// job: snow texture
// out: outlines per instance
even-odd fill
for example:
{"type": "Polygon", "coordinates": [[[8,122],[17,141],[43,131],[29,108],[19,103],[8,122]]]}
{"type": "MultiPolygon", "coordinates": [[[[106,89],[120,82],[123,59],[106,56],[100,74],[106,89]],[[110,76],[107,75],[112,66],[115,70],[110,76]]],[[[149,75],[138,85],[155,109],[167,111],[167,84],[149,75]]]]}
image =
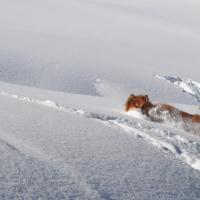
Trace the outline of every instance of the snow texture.
{"type": "Polygon", "coordinates": [[[24,0],[20,0],[14,3],[10,0],[6,1],[1,0],[2,4],[0,8],[0,22],[1,26],[0,31],[0,80],[13,83],[73,93],[96,95],[96,91],[92,83],[99,77],[122,86],[131,90],[136,89],[149,94],[153,99],[158,100],[185,103],[193,103],[192,98],[188,97],[165,84],[160,85],[158,81],[154,79],[153,74],[167,74],[178,75],[181,77],[191,77],[191,79],[199,81],[199,67],[200,59],[199,55],[200,37],[200,29],[199,25],[200,17],[200,3],[196,0],[170,0],[165,2],[156,0],[134,0],[58,0],[31,0],[28,2],[24,0]]]}
{"type": "Polygon", "coordinates": [[[196,101],[200,103],[200,83],[197,82],[190,79],[186,79],[184,80],[176,76],[162,76],[156,75],[157,78],[160,79],[168,81],[170,83],[171,83],[184,92],[192,96],[196,101]]]}
{"type": "Polygon", "coordinates": [[[1,122],[0,133],[1,152],[0,185],[0,195],[2,199],[128,199],[200,199],[200,178],[200,141],[197,137],[166,126],[152,123],[143,119],[139,119],[119,111],[112,99],[60,93],[1,83],[0,102],[0,118],[1,122]]]}
{"type": "Polygon", "coordinates": [[[197,136],[183,132],[165,125],[161,125],[149,122],[142,118],[136,118],[133,112],[131,116],[119,111],[118,104],[111,98],[67,94],[7,84],[0,82],[0,118],[1,122],[0,131],[1,154],[0,183],[0,199],[116,199],[200,199],[200,140],[197,136]]]}
{"type": "Polygon", "coordinates": [[[200,4],[198,0],[172,0],[166,1],[148,0],[25,0],[0,0],[0,81],[0,112],[0,199],[5,200],[65,200],[170,200],[200,200],[200,132],[194,133],[192,129],[183,129],[182,124],[168,122],[160,124],[148,121],[139,111],[124,113],[122,108],[129,93],[142,94],[148,94],[152,100],[170,102],[182,110],[192,113],[200,113],[199,108],[194,104],[193,97],[199,102],[199,83],[194,81],[199,79],[200,14],[200,4]],[[177,77],[162,77],[175,84],[191,96],[186,95],[180,91],[154,78],[152,74],[170,74],[182,77],[191,77],[191,80],[182,80],[177,77]]]}
{"type": "MultiPolygon", "coordinates": [[[[83,117],[88,118],[99,121],[106,125],[114,126],[118,127],[122,129],[127,133],[134,134],[140,137],[158,148],[167,150],[173,154],[178,158],[182,159],[184,161],[192,167],[200,171],[200,146],[198,143],[192,142],[170,131],[166,130],[162,128],[155,128],[150,126],[144,125],[146,124],[142,122],[138,123],[131,120],[127,120],[126,118],[121,118],[113,116],[106,115],[98,113],[87,112],[81,109],[75,108],[67,108],[51,100],[45,100],[33,99],[29,97],[16,95],[17,94],[11,94],[3,92],[0,92],[0,96],[1,95],[16,99],[20,101],[24,101],[30,103],[37,104],[57,110],[63,112],[67,112],[73,114],[77,114],[83,117]]],[[[131,116],[138,117],[139,112],[135,111],[137,112],[132,112],[131,116]]],[[[139,115],[141,119],[143,115],[139,115]]]]}

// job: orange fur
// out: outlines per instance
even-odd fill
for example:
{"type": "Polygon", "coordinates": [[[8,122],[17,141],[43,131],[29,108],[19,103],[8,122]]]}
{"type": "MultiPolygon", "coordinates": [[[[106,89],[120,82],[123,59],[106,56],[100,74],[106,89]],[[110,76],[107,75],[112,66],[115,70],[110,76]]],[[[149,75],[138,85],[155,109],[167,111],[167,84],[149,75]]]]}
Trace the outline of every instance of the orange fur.
{"type": "Polygon", "coordinates": [[[129,96],[125,104],[125,110],[126,112],[132,109],[141,108],[146,104],[148,100],[148,96],[146,95],[142,95],[136,96],[132,94],[130,95],[129,96]]]}

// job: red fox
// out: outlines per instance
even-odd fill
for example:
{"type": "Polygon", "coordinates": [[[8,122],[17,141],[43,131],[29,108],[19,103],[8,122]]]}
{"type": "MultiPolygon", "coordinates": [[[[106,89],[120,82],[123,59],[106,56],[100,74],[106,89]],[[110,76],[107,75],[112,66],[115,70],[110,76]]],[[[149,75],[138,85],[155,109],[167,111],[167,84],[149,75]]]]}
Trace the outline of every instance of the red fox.
{"type": "Polygon", "coordinates": [[[200,115],[196,114],[190,114],[180,110],[171,105],[165,104],[153,104],[153,103],[149,101],[148,95],[139,95],[137,96],[133,94],[130,94],[125,104],[125,111],[127,112],[130,110],[136,109],[140,109],[143,114],[147,116],[150,120],[155,121],[163,121],[162,117],[159,117],[159,113],[167,113],[169,117],[173,119],[178,118],[185,122],[187,121],[195,123],[200,123],[200,115]]]}

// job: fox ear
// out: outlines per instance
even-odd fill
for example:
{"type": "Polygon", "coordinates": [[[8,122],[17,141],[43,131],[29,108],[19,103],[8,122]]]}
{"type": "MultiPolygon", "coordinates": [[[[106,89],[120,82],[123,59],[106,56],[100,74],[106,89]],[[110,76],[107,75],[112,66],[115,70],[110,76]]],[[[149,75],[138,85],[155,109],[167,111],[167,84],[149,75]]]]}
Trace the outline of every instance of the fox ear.
{"type": "Polygon", "coordinates": [[[149,99],[148,95],[145,95],[146,100],[149,101],[149,99]]]}
{"type": "Polygon", "coordinates": [[[133,97],[136,97],[132,94],[130,94],[126,102],[126,104],[131,103],[133,99],[133,97]]]}

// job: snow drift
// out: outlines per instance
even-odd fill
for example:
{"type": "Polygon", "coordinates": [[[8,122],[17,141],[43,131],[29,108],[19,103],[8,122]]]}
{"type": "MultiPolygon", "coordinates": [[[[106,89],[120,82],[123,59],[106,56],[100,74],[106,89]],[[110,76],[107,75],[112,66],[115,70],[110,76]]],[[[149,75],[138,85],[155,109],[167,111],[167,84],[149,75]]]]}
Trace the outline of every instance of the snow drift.
{"type": "Polygon", "coordinates": [[[162,80],[165,80],[174,85],[178,88],[180,89],[187,94],[192,96],[196,101],[200,103],[200,83],[197,82],[190,79],[181,79],[180,77],[174,76],[162,76],[156,75],[155,77],[162,80]]]}
{"type": "MultiPolygon", "coordinates": [[[[105,105],[95,108],[95,111],[89,111],[91,108],[87,111],[79,107],[68,107],[57,102],[53,100],[42,100],[26,96],[0,91],[0,96],[2,96],[20,101],[31,104],[37,105],[69,114],[76,115],[96,121],[101,123],[106,126],[113,128],[120,128],[126,133],[142,138],[143,140],[160,149],[169,151],[171,153],[176,157],[182,160],[188,164],[192,167],[200,171],[200,144],[189,140],[186,138],[176,133],[179,130],[172,130],[168,127],[162,125],[164,124],[149,123],[145,120],[146,118],[139,113],[141,112],[137,111],[129,112],[128,115],[135,118],[127,118],[125,113],[114,110],[110,113],[105,113],[106,109],[103,113],[100,109],[105,108],[105,105]]],[[[111,107],[116,109],[115,104],[111,107]]],[[[170,127],[172,124],[170,122],[170,127]]],[[[91,106],[94,107],[94,104],[91,106]]],[[[87,107],[88,110],[88,104],[87,107]]],[[[178,124],[178,122],[175,123],[178,124]]]]}
{"type": "Polygon", "coordinates": [[[142,199],[167,200],[172,199],[181,200],[185,199],[200,200],[200,139],[195,135],[174,127],[170,124],[157,124],[146,120],[138,113],[130,113],[131,117],[123,112],[123,104],[130,92],[150,94],[154,100],[165,100],[172,102],[179,102],[184,109],[197,111],[197,106],[185,105],[185,103],[192,103],[192,99],[182,98],[184,94],[177,95],[176,89],[170,88],[167,84],[161,87],[151,74],[179,74],[183,77],[189,76],[193,79],[199,79],[200,14],[200,3],[196,0],[172,0],[166,1],[150,0],[38,0],[1,1],[0,12],[0,80],[14,83],[15,85],[0,82],[0,199],[34,199],[109,200],[114,199],[119,200],[142,199]],[[97,83],[95,88],[93,84],[98,77],[97,83]],[[45,88],[52,91],[43,90],[38,88],[45,88]],[[24,85],[37,88],[29,88],[24,85]]]}
{"type": "Polygon", "coordinates": [[[93,85],[94,80],[99,77],[129,88],[145,89],[152,92],[157,99],[168,94],[171,101],[175,102],[188,103],[192,101],[183,102],[182,98],[178,97],[176,92],[166,86],[159,87],[156,81],[152,78],[152,74],[166,74],[170,72],[173,74],[179,74],[184,77],[188,76],[194,79],[199,79],[199,65],[200,61],[199,52],[200,41],[199,37],[200,33],[199,24],[200,19],[199,10],[199,2],[196,0],[175,0],[164,1],[152,0],[150,4],[148,0],[100,0],[58,0],[30,0],[29,2],[22,0],[15,2],[10,0],[2,2],[0,9],[0,22],[1,26],[0,31],[0,80],[19,84],[68,92],[72,93],[96,95],[93,85]]]}

